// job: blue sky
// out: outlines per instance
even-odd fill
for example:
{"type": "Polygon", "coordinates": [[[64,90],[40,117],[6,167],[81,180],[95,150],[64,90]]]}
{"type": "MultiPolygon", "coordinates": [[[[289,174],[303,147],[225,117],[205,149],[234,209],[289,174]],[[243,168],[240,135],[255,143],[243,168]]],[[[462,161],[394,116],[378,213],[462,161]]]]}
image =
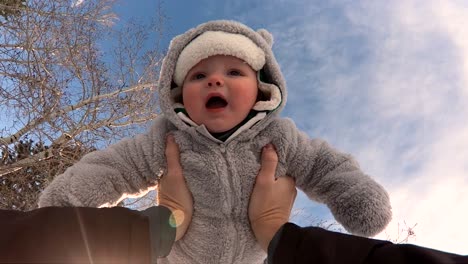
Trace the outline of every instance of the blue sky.
{"type": "MultiPolygon", "coordinates": [[[[423,0],[367,1],[311,0],[289,1],[279,0],[237,1],[192,1],[170,0],[163,4],[164,13],[168,16],[166,36],[162,43],[166,46],[171,38],[200,23],[215,19],[231,19],[238,20],[256,29],[265,28],[272,32],[275,40],[274,51],[288,83],[289,97],[283,116],[292,118],[298,126],[312,137],[324,138],[340,150],[353,154],[360,163],[363,170],[385,186],[391,196],[394,218],[388,229],[377,237],[382,238],[396,238],[399,228],[416,224],[416,238],[409,242],[467,255],[468,219],[468,153],[468,56],[468,2],[452,0],[443,1],[423,0]]],[[[295,209],[303,209],[293,220],[304,225],[314,219],[330,219],[331,215],[326,207],[311,202],[301,193],[296,202],[295,209]]],[[[155,1],[140,0],[121,3],[115,8],[123,21],[130,16],[150,17],[154,15],[155,1]]]]}

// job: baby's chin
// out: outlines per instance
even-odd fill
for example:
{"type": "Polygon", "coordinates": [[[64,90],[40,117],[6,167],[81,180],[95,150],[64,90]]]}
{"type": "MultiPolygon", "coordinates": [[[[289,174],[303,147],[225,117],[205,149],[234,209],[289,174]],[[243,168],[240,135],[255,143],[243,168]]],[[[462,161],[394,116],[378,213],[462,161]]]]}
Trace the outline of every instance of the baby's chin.
{"type": "Polygon", "coordinates": [[[215,133],[217,134],[224,133],[228,132],[237,126],[238,124],[233,125],[221,126],[210,126],[205,124],[206,129],[211,133],[215,133]]]}
{"type": "Polygon", "coordinates": [[[201,125],[204,125],[208,132],[212,134],[214,133],[218,134],[230,132],[233,129],[237,127],[238,127],[241,122],[236,123],[234,122],[228,122],[224,121],[220,122],[220,120],[216,120],[218,121],[212,122],[201,123],[201,125]]]}

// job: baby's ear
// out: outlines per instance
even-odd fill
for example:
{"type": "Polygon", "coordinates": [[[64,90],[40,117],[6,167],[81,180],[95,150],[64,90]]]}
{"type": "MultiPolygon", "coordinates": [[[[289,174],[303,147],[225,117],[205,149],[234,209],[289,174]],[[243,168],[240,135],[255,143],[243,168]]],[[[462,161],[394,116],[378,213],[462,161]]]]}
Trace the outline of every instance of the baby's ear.
{"type": "Polygon", "coordinates": [[[269,45],[271,48],[273,44],[273,37],[271,33],[265,29],[260,29],[256,31],[258,32],[256,33],[259,33],[265,40],[269,45]]]}

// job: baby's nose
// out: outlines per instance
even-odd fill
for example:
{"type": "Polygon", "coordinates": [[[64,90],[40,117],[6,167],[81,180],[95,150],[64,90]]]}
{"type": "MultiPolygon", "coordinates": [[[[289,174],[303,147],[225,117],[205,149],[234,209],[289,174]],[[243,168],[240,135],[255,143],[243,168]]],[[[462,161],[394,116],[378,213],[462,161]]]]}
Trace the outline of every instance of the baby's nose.
{"type": "Polygon", "coordinates": [[[210,87],[214,85],[219,86],[221,86],[221,82],[219,81],[215,81],[217,82],[210,82],[209,81],[208,86],[210,86],[210,87]]]}
{"type": "Polygon", "coordinates": [[[217,77],[213,77],[208,80],[208,85],[209,87],[216,86],[223,86],[224,84],[223,80],[222,79],[222,78],[217,77]]]}

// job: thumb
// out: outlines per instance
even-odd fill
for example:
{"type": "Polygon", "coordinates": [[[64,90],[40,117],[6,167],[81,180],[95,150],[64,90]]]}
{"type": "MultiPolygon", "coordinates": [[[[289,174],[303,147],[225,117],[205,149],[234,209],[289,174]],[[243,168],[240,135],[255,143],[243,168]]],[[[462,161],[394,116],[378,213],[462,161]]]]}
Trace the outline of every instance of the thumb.
{"type": "Polygon", "coordinates": [[[176,173],[181,172],[182,170],[180,163],[180,154],[179,149],[177,143],[176,143],[173,135],[169,134],[167,137],[166,142],[166,148],[165,152],[167,164],[167,170],[176,173]]]}
{"type": "Polygon", "coordinates": [[[257,177],[257,182],[267,183],[270,182],[274,181],[275,177],[276,169],[278,161],[278,157],[274,146],[270,143],[264,147],[262,151],[261,164],[261,168],[259,173],[257,177]]]}

